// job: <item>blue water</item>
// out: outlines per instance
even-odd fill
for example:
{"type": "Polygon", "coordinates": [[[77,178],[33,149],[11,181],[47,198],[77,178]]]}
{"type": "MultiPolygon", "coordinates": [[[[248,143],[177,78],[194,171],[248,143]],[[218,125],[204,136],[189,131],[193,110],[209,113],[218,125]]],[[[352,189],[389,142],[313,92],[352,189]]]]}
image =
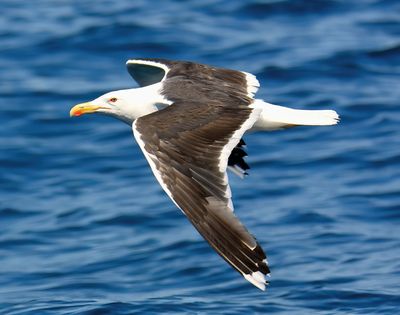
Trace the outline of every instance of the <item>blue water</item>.
{"type": "Polygon", "coordinates": [[[159,1],[114,1],[50,0],[26,1],[2,0],[0,22],[0,314],[139,314],[168,312],[174,314],[399,314],[400,308],[400,2],[396,0],[341,0],[159,1]],[[110,90],[135,86],[124,67],[125,60],[136,57],[157,57],[191,60],[255,73],[263,86],[257,96],[274,103],[300,108],[314,109],[333,108],[341,114],[341,125],[330,127],[306,127],[271,133],[259,133],[246,136],[252,173],[245,181],[231,176],[236,213],[258,239],[267,252],[272,271],[271,284],[266,292],[261,292],[246,281],[213,252],[161,190],[133,138],[129,127],[111,118],[92,115],[70,120],[68,111],[73,104],[92,99],[110,90]]]}

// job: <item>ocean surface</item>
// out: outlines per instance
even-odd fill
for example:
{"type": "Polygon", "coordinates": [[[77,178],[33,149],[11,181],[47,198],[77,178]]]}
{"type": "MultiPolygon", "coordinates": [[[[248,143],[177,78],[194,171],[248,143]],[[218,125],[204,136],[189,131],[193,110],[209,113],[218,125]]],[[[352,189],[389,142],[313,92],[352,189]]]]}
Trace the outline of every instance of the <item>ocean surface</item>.
{"type": "Polygon", "coordinates": [[[35,1],[1,0],[0,26],[0,314],[305,314],[400,314],[400,2],[396,0],[275,0],[135,1],[41,0],[35,1]],[[223,261],[203,240],[157,184],[128,126],[108,117],[92,115],[71,119],[68,112],[74,104],[90,100],[108,91],[136,86],[125,69],[125,60],[137,57],[158,57],[194,61],[251,72],[258,76],[262,86],[257,96],[273,103],[304,109],[335,109],[341,116],[341,124],[330,127],[304,127],[269,133],[254,133],[244,137],[248,145],[250,176],[243,180],[230,175],[236,213],[266,250],[272,271],[271,283],[265,293],[253,287],[223,261]]]}

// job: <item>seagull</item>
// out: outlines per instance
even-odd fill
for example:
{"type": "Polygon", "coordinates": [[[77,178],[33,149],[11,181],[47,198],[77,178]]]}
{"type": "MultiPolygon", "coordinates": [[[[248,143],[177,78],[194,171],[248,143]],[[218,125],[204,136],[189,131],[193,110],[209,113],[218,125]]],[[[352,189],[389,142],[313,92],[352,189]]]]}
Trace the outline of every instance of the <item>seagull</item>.
{"type": "Polygon", "coordinates": [[[265,277],[271,275],[265,253],[257,241],[235,215],[230,187],[228,182],[227,169],[244,178],[250,166],[244,161],[246,154],[242,137],[246,131],[268,131],[303,125],[336,125],[340,118],[334,110],[299,110],[271,104],[254,97],[260,85],[255,76],[246,72],[222,68],[186,61],[173,61],[164,59],[145,58],[128,60],[126,64],[129,73],[140,87],[109,92],[89,102],[76,105],[70,110],[70,117],[93,113],[99,113],[115,117],[131,126],[137,143],[142,151],[154,175],[165,192],[215,251],[247,280],[259,289],[264,291],[268,282],[265,277]]]}

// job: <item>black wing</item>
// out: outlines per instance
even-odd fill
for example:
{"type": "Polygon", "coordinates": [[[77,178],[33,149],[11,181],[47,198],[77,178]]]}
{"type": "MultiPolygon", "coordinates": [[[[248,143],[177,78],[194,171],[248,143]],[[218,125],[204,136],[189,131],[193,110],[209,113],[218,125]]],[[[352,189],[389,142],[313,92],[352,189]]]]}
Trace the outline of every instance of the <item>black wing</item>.
{"type": "Polygon", "coordinates": [[[186,215],[197,230],[220,255],[249,281],[264,291],[266,282],[264,275],[269,273],[265,255],[261,247],[233,213],[230,190],[227,179],[226,171],[229,155],[232,150],[239,142],[244,132],[251,127],[258,117],[259,112],[245,105],[227,106],[218,102],[210,102],[206,104],[195,102],[188,102],[184,103],[178,102],[162,110],[137,119],[133,125],[134,134],[154,173],[161,185],[174,202],[186,215]]]}

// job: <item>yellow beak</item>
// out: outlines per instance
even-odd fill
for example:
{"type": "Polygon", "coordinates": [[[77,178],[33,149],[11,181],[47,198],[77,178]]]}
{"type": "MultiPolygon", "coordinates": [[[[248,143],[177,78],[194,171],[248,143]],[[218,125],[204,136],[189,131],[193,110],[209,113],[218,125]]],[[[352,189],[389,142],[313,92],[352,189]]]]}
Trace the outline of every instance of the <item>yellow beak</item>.
{"type": "Polygon", "coordinates": [[[84,103],[78,104],[71,108],[70,113],[70,117],[76,116],[80,116],[84,114],[93,113],[97,111],[102,106],[97,106],[90,103],[91,102],[88,102],[84,103]]]}

